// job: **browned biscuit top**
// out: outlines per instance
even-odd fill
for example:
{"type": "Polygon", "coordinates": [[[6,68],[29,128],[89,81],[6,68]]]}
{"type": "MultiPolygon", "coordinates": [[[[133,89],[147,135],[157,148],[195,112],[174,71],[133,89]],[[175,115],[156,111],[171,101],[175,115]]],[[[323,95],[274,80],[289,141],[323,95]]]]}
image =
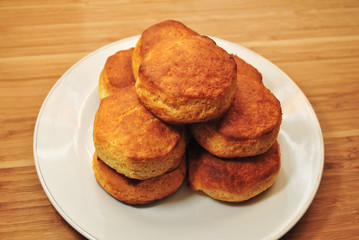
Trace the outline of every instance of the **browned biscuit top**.
{"type": "Polygon", "coordinates": [[[163,39],[170,38],[176,38],[181,36],[198,35],[198,33],[197,33],[186,26],[182,23],[177,21],[172,20],[168,20],[155,24],[148,28],[142,33],[141,38],[140,55],[141,57],[145,56],[152,47],[156,44],[163,39]]]}
{"type": "Polygon", "coordinates": [[[230,193],[237,193],[244,190],[249,190],[257,184],[265,181],[270,177],[278,173],[281,165],[280,160],[280,151],[278,142],[275,142],[272,146],[266,153],[250,157],[226,159],[218,158],[200,147],[191,148],[189,154],[189,169],[191,181],[200,182],[201,189],[213,190],[220,189],[223,191],[230,193]]]}
{"type": "Polygon", "coordinates": [[[106,62],[104,68],[106,72],[108,80],[110,85],[117,88],[120,88],[128,86],[133,85],[135,84],[135,80],[132,71],[132,55],[134,48],[129,48],[131,49],[119,51],[115,54],[109,57],[106,62]]]}
{"type": "Polygon", "coordinates": [[[216,45],[214,41],[207,37],[206,36],[187,36],[176,39],[163,40],[160,44],[154,46],[142,63],[139,69],[139,73],[141,80],[151,83],[151,86],[165,93],[169,93],[173,96],[192,98],[205,98],[214,99],[224,94],[227,94],[236,79],[236,65],[232,56],[223,49],[216,45]]]}
{"type": "Polygon", "coordinates": [[[221,119],[208,123],[210,127],[216,129],[220,134],[229,139],[252,139],[268,133],[278,127],[281,122],[282,113],[280,103],[276,97],[272,94],[270,90],[266,88],[260,80],[259,76],[254,68],[250,65],[241,63],[239,58],[235,56],[235,59],[239,66],[237,77],[237,88],[235,94],[235,99],[227,112],[221,119]]]}
{"type": "Polygon", "coordinates": [[[107,149],[115,155],[117,152],[121,152],[123,156],[134,160],[145,161],[153,160],[159,157],[163,157],[174,149],[183,135],[183,127],[168,125],[152,115],[138,101],[134,86],[120,89],[117,93],[102,100],[95,118],[94,131],[94,138],[95,146],[99,148],[107,149]]]}
{"type": "Polygon", "coordinates": [[[244,78],[252,80],[257,80],[261,82],[262,82],[262,76],[260,72],[255,68],[251,65],[246,62],[242,59],[234,55],[232,55],[234,58],[236,62],[237,66],[237,77],[239,77],[242,79],[244,78]]]}

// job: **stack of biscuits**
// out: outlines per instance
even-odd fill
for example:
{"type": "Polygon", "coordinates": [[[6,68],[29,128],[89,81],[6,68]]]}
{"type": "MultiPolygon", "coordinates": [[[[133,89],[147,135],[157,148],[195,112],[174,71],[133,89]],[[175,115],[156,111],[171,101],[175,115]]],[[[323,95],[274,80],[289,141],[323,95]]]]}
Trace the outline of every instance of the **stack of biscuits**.
{"type": "Polygon", "coordinates": [[[176,192],[188,175],[188,186],[194,190],[200,190],[214,199],[230,202],[241,202],[249,199],[268,189],[274,182],[279,172],[281,163],[279,146],[277,138],[282,118],[281,105],[275,96],[264,86],[261,75],[255,68],[236,56],[228,53],[208,37],[199,34],[178,21],[168,20],[151,26],[143,32],[135,47],[127,50],[121,50],[108,58],[99,78],[99,95],[101,102],[95,117],[93,135],[95,150],[93,158],[93,168],[96,180],[109,194],[121,201],[130,204],[144,204],[162,199],[176,192]]]}

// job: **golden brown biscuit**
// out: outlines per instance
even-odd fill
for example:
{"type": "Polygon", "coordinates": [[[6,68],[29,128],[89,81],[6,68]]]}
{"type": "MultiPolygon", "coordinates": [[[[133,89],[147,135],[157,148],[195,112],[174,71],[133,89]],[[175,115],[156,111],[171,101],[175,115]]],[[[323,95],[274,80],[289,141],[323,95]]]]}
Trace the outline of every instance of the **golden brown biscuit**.
{"type": "Polygon", "coordinates": [[[175,126],[164,123],[149,112],[139,103],[133,85],[132,87],[122,88],[115,94],[103,99],[96,114],[94,122],[93,138],[96,151],[99,157],[108,165],[112,168],[130,178],[141,179],[146,179],[160,175],[178,166],[185,151],[186,143],[185,134],[185,130],[183,126],[175,126]]]}
{"type": "Polygon", "coordinates": [[[256,80],[260,82],[262,82],[262,76],[260,72],[255,68],[251,65],[246,62],[242,59],[235,55],[232,55],[234,58],[236,62],[237,66],[237,82],[239,78],[239,80],[246,79],[252,81],[252,80],[256,80]]]}
{"type": "Polygon", "coordinates": [[[133,55],[132,63],[133,67],[133,72],[134,76],[137,76],[139,67],[145,57],[150,49],[164,39],[175,39],[182,36],[199,35],[197,33],[180,22],[172,20],[167,20],[153,25],[145,30],[142,34],[136,45],[133,55]]]}
{"type": "Polygon", "coordinates": [[[268,189],[275,181],[281,166],[279,145],[276,141],[268,151],[260,155],[242,158],[222,159],[214,156],[199,146],[190,149],[188,159],[189,187],[194,190],[200,190],[215,199],[230,202],[241,202],[249,199],[268,189]]]}
{"type": "Polygon", "coordinates": [[[268,150],[275,141],[279,132],[282,116],[281,105],[277,99],[263,84],[261,80],[261,76],[256,69],[240,60],[237,56],[235,59],[238,64],[237,87],[234,100],[228,112],[220,119],[203,123],[194,124],[188,127],[192,134],[199,144],[214,155],[227,158],[251,156],[263,153],[268,150]]]}
{"type": "Polygon", "coordinates": [[[177,168],[156,177],[145,180],[130,179],[106,165],[102,160],[98,158],[97,154],[95,152],[93,159],[93,168],[95,177],[100,186],[111,195],[121,201],[130,204],[145,204],[162,199],[174,193],[182,184],[185,178],[186,172],[186,166],[184,157],[181,163],[177,168]]]}
{"type": "Polygon", "coordinates": [[[135,84],[135,80],[133,76],[132,65],[132,58],[133,48],[119,51],[108,58],[101,73],[99,81],[99,96],[101,100],[106,97],[115,93],[120,89],[128,86],[132,86],[135,84]]]}
{"type": "Polygon", "coordinates": [[[224,114],[228,109],[232,101],[235,92],[237,75],[236,64],[232,56],[223,49],[216,45],[216,43],[208,37],[196,35],[164,40],[152,47],[141,64],[139,70],[136,80],[136,91],[139,99],[144,106],[155,115],[165,121],[170,123],[181,124],[206,121],[217,118],[224,114]]]}

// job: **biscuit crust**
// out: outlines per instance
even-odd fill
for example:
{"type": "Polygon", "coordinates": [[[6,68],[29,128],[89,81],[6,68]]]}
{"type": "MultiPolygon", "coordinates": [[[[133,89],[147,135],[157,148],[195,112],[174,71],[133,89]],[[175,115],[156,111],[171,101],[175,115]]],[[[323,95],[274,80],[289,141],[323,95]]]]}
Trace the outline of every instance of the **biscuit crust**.
{"type": "Polygon", "coordinates": [[[141,103],[155,115],[167,122],[179,124],[208,121],[222,116],[228,109],[232,101],[235,93],[237,74],[236,64],[232,56],[223,49],[216,45],[214,41],[208,37],[196,35],[198,36],[190,36],[180,37],[176,39],[162,40],[160,44],[155,45],[149,52],[141,64],[136,79],[136,91],[141,103]]]}
{"type": "Polygon", "coordinates": [[[276,141],[267,152],[256,156],[241,158],[224,159],[216,157],[208,152],[204,149],[198,146],[190,149],[188,154],[189,176],[188,182],[191,189],[196,190],[200,190],[211,197],[218,200],[230,202],[241,202],[249,199],[261,193],[273,185],[279,173],[281,165],[279,145],[276,141]]]}
{"type": "Polygon", "coordinates": [[[101,100],[106,97],[112,95],[120,89],[129,86],[134,86],[135,82],[132,69],[132,56],[134,48],[131,48],[127,50],[122,50],[117,52],[108,58],[100,75],[99,84],[99,96],[101,100]]]}
{"type": "Polygon", "coordinates": [[[153,46],[159,43],[164,39],[175,39],[182,36],[198,35],[199,34],[186,26],[182,23],[174,20],[168,20],[155,24],[144,30],[139,40],[136,45],[134,52],[132,61],[133,69],[133,73],[136,77],[138,72],[139,67],[142,62],[144,58],[153,46]]]}
{"type": "Polygon", "coordinates": [[[135,91],[134,86],[121,89],[115,94],[103,99],[95,116],[94,124],[93,137],[95,148],[98,155],[104,162],[112,168],[130,178],[141,179],[145,179],[160,175],[178,166],[185,151],[186,144],[185,129],[183,126],[176,126],[165,123],[151,114],[138,101],[135,91]]]}
{"type": "Polygon", "coordinates": [[[130,179],[106,165],[95,153],[93,157],[92,165],[95,177],[99,185],[112,196],[121,201],[128,204],[147,204],[167,197],[177,191],[184,181],[186,174],[186,162],[183,156],[180,164],[177,168],[156,177],[145,180],[130,179]]]}
{"type": "Polygon", "coordinates": [[[263,153],[268,150],[275,141],[279,131],[282,118],[282,112],[280,103],[276,97],[263,85],[261,74],[252,66],[235,56],[238,68],[237,77],[237,86],[235,95],[235,99],[229,109],[223,117],[217,120],[201,123],[193,124],[189,126],[190,131],[194,137],[200,144],[203,147],[216,156],[228,158],[252,156],[263,153]]]}

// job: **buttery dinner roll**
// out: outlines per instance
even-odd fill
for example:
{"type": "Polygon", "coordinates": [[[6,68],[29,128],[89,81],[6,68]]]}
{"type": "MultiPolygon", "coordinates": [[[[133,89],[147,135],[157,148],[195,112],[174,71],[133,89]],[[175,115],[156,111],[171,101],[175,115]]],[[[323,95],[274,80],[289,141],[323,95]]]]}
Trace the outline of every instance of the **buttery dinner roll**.
{"type": "Polygon", "coordinates": [[[137,43],[133,53],[132,61],[133,71],[134,76],[138,76],[138,69],[144,58],[153,46],[159,43],[164,39],[171,39],[169,38],[175,39],[182,36],[198,35],[199,34],[186,26],[182,23],[174,20],[167,20],[162,22],[161,22],[151,26],[142,33],[140,38],[137,43]]]}
{"type": "Polygon", "coordinates": [[[214,199],[230,202],[241,202],[249,199],[268,189],[275,181],[280,170],[281,163],[279,145],[276,141],[267,152],[256,156],[242,158],[222,159],[214,156],[199,146],[191,148],[188,152],[188,170],[189,178],[188,182],[191,189],[196,190],[200,190],[214,199]]]}
{"type": "Polygon", "coordinates": [[[177,167],[181,161],[186,145],[185,130],[183,126],[175,126],[164,123],[149,112],[138,101],[133,85],[125,88],[119,89],[117,93],[103,99],[95,116],[93,133],[93,137],[95,149],[99,157],[110,167],[130,178],[141,179],[146,179],[157,176],[177,167]]]}
{"type": "Polygon", "coordinates": [[[226,158],[252,156],[263,153],[268,150],[275,141],[279,132],[282,116],[281,105],[277,98],[266,88],[262,82],[261,74],[252,66],[235,56],[238,67],[237,78],[237,87],[234,100],[230,108],[223,117],[217,120],[201,123],[193,124],[189,126],[190,131],[193,136],[201,146],[211,153],[217,156],[226,158]]]}
{"type": "Polygon", "coordinates": [[[174,193],[182,184],[185,178],[186,172],[186,162],[183,156],[179,166],[176,168],[170,171],[155,177],[145,180],[131,179],[117,172],[105,164],[95,153],[93,159],[93,168],[95,177],[100,186],[111,195],[117,199],[128,204],[145,204],[162,199],[174,193]]]}
{"type": "Polygon", "coordinates": [[[203,36],[195,35],[163,40],[151,48],[141,64],[136,79],[136,90],[138,97],[141,102],[148,110],[161,119],[169,123],[182,124],[207,121],[222,116],[228,109],[233,99],[236,87],[237,72],[235,61],[231,55],[221,48],[210,38],[203,36]]]}
{"type": "Polygon", "coordinates": [[[100,75],[99,84],[99,96],[101,100],[106,97],[113,94],[122,88],[129,86],[134,86],[135,80],[133,76],[132,65],[132,58],[133,48],[119,51],[108,58],[100,75]]]}

